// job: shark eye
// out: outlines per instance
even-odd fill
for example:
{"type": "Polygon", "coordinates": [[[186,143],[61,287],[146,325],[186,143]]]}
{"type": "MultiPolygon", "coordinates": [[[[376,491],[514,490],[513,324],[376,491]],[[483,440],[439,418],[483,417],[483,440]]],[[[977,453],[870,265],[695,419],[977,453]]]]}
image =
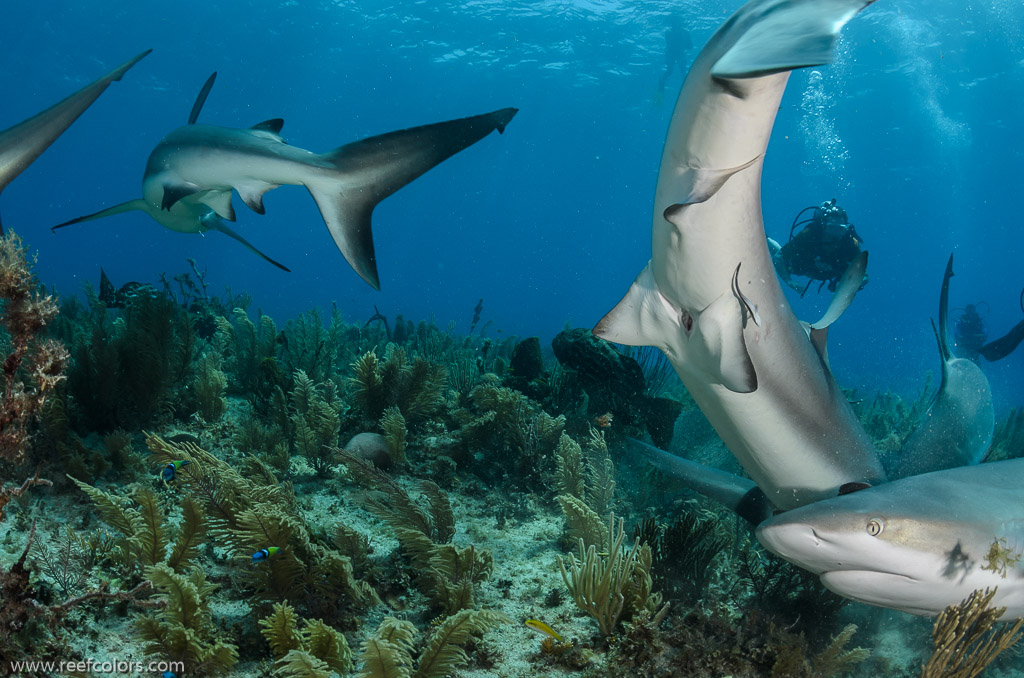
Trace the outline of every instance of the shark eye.
{"type": "Polygon", "coordinates": [[[867,533],[871,536],[878,536],[883,532],[884,526],[881,520],[873,519],[867,522],[867,533]]]}

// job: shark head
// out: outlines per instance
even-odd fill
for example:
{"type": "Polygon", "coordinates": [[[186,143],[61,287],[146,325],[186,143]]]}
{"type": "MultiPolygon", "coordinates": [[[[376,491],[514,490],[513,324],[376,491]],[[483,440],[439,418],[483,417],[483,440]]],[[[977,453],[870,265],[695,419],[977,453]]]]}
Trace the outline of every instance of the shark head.
{"type": "Polygon", "coordinates": [[[1002,478],[1022,469],[1015,461],[1012,471],[1003,462],[929,473],[862,490],[784,512],[762,523],[757,529],[758,540],[773,553],[820,576],[822,583],[834,592],[857,601],[926,616],[936,615],[949,605],[960,602],[975,589],[1000,586],[1000,605],[1013,605],[1021,612],[1024,579],[1012,557],[1002,562],[992,562],[991,549],[996,541],[1016,557],[1021,551],[1021,526],[1015,516],[1004,514],[1007,504],[1020,506],[1020,491],[1002,478]]]}

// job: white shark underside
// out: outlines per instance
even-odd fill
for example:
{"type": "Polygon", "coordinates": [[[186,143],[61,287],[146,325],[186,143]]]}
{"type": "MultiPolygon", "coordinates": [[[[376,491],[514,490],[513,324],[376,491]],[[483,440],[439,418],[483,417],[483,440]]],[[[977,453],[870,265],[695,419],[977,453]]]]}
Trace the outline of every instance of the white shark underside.
{"type": "Polygon", "coordinates": [[[47,109],[7,129],[0,132],[0,193],[56,140],[105,90],[112,82],[120,80],[128,69],[152,51],[147,50],[47,109]]]}
{"type": "Polygon", "coordinates": [[[1007,606],[1006,618],[1024,617],[1024,511],[1024,458],[932,472],[894,481],[786,512],[766,521],[756,530],[759,541],[778,555],[821,576],[822,582],[835,592],[858,601],[925,616],[935,616],[947,606],[957,604],[975,590],[999,587],[991,606],[1007,606]]]}
{"type": "Polygon", "coordinates": [[[854,482],[878,483],[886,479],[871,444],[831,374],[824,355],[824,328],[817,330],[813,345],[794,315],[777,280],[767,247],[761,212],[760,187],[763,158],[790,69],[828,62],[839,29],[871,0],[753,0],[727,20],[698,55],[684,83],[670,125],[659,172],[653,222],[652,259],[623,300],[594,328],[597,335],[620,344],[656,346],[665,352],[686,387],[720,436],[775,507],[785,509],[835,495],[840,486],[854,482]]]}

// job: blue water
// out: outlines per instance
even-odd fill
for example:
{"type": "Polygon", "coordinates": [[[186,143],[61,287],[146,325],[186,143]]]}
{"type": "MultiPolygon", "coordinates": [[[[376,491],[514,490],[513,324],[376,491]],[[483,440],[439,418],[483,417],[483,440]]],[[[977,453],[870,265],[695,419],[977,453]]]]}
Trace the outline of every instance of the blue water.
{"type": "MultiPolygon", "coordinates": [[[[667,18],[678,14],[698,49],[736,2],[352,2],[216,3],[189,0],[173,3],[52,2],[7,4],[0,27],[0,129],[29,117],[147,47],[155,50],[97,102],[52,148],[6,190],[0,202],[5,226],[17,230],[39,255],[39,277],[64,295],[77,294],[104,269],[116,285],[186,271],[188,256],[208,271],[211,293],[248,291],[279,324],[313,306],[337,305],[349,322],[369,318],[375,304],[381,312],[468,330],[473,308],[481,297],[490,336],[540,334],[546,341],[568,323],[590,327],[618,300],[649,257],[653,189],[664,135],[682,74],[671,76],[663,103],[656,102],[657,81],[664,67],[667,18]],[[200,119],[211,124],[247,126],[271,117],[285,118],[284,137],[294,145],[320,152],[368,135],[513,106],[522,109],[505,134],[488,137],[389,198],[375,211],[375,240],[383,291],[375,292],[354,274],[336,250],[308,193],[285,186],[265,196],[266,216],[255,215],[237,201],[239,232],[294,272],[280,272],[221,234],[183,235],[165,230],[139,212],[50,233],[49,226],[139,196],[145,158],[164,134],[184,123],[200,85],[214,69],[221,74],[200,119]]],[[[797,210],[836,196],[871,250],[870,283],[830,336],[832,365],[844,386],[914,393],[939,363],[928,319],[935,315],[942,272],[950,251],[957,253],[951,306],[984,301],[990,336],[999,336],[1021,318],[1017,297],[1024,282],[1021,168],[1024,146],[1020,123],[1024,99],[1024,5],[1006,0],[974,3],[881,0],[846,26],[834,65],[794,73],[780,111],[765,167],[763,202],[768,234],[783,239],[797,210]]],[[[1024,403],[1023,350],[1001,363],[985,365],[1000,409],[1024,403]]],[[[815,318],[828,299],[812,293],[793,302],[801,317],[815,318]]]]}

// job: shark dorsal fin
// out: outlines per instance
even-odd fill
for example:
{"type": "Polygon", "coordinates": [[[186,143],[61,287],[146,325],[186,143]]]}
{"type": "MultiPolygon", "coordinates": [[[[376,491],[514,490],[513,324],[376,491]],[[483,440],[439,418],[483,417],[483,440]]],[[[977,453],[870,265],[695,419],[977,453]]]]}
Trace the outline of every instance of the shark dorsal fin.
{"type": "Polygon", "coordinates": [[[947,264],[940,293],[940,302],[938,328],[936,329],[936,333],[943,362],[945,363],[952,359],[952,355],[948,344],[948,307],[949,285],[950,279],[954,276],[953,267],[953,255],[951,254],[947,264]]]}
{"type": "Polygon", "coordinates": [[[254,131],[271,133],[276,137],[280,137],[280,133],[283,127],[284,120],[280,118],[276,118],[261,122],[249,128],[254,131]]]}
{"type": "Polygon", "coordinates": [[[188,122],[189,126],[195,124],[216,79],[217,72],[213,72],[206,81],[198,94],[189,116],[188,122]]]}

